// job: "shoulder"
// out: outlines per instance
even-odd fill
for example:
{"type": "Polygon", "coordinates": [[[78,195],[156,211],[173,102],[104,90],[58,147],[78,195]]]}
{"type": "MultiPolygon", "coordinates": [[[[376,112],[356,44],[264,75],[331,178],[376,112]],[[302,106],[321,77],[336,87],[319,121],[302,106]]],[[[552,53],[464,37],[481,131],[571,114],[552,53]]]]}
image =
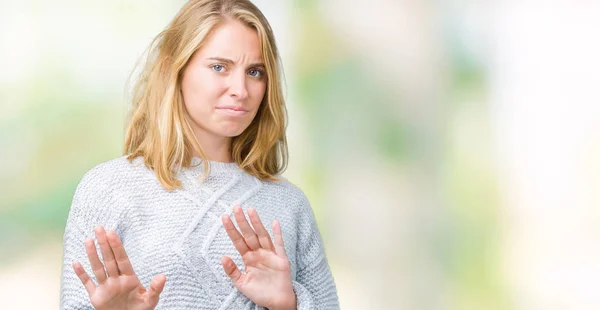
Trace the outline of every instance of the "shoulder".
{"type": "Polygon", "coordinates": [[[268,190],[270,195],[275,198],[286,202],[286,206],[291,207],[295,213],[306,214],[312,214],[312,210],[308,198],[300,187],[280,175],[277,175],[278,181],[265,181],[264,186],[268,190]]]}
{"type": "MultiPolygon", "coordinates": [[[[312,261],[311,255],[318,255],[317,251],[313,251],[313,246],[321,244],[320,233],[314,212],[305,193],[296,185],[288,180],[278,175],[279,181],[269,181],[267,186],[273,187],[280,197],[284,199],[286,208],[289,208],[292,221],[287,223],[293,225],[298,241],[299,253],[302,253],[303,257],[309,261],[312,261]]],[[[286,226],[286,221],[281,221],[282,230],[289,229],[289,226],[286,226]]],[[[304,263],[299,263],[298,267],[303,268],[304,263]]]]}
{"type": "Polygon", "coordinates": [[[76,189],[76,196],[88,193],[94,193],[99,196],[104,195],[120,187],[127,187],[131,185],[130,183],[134,182],[141,177],[151,175],[151,171],[143,163],[143,159],[137,158],[130,162],[125,155],[98,164],[86,172],[80,181],[76,189]]]}
{"type": "Polygon", "coordinates": [[[68,226],[76,225],[79,229],[86,234],[90,234],[96,224],[102,224],[108,229],[116,229],[121,215],[129,206],[129,198],[133,192],[137,192],[140,185],[132,186],[132,184],[140,184],[139,180],[144,167],[142,162],[141,166],[136,166],[135,161],[130,162],[125,155],[96,165],[86,172],[76,187],[71,206],[67,223],[68,226]]]}

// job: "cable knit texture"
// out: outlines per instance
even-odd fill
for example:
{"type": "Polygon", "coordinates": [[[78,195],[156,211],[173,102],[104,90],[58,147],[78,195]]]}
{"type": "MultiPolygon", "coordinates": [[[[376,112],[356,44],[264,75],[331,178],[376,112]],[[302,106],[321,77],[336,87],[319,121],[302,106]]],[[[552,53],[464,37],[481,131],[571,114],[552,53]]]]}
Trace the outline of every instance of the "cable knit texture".
{"type": "MultiPolygon", "coordinates": [[[[279,220],[283,234],[286,252],[291,265],[291,271],[298,309],[339,309],[336,287],[327,262],[321,237],[311,207],[302,191],[284,179],[280,182],[261,181],[245,172],[234,163],[211,162],[211,175],[203,182],[198,181],[204,169],[202,165],[184,169],[177,175],[184,187],[171,193],[162,187],[152,171],[145,166],[140,156],[131,163],[124,156],[98,165],[85,174],[75,192],[64,235],[64,246],[60,298],[60,309],[93,309],[87,292],[72,268],[72,261],[79,261],[96,284],[84,247],[84,239],[91,237],[95,239],[93,230],[96,225],[101,225],[119,235],[142,284],[147,288],[154,275],[166,274],[167,281],[156,309],[261,309],[237,290],[223,270],[221,263],[221,256],[229,255],[243,272],[244,266],[241,256],[236,250],[223,227],[220,217],[224,214],[232,215],[233,206],[240,204],[247,216],[247,208],[254,207],[273,239],[271,223],[275,219],[279,220]]],[[[193,165],[200,164],[200,159],[193,158],[193,165]]]]}

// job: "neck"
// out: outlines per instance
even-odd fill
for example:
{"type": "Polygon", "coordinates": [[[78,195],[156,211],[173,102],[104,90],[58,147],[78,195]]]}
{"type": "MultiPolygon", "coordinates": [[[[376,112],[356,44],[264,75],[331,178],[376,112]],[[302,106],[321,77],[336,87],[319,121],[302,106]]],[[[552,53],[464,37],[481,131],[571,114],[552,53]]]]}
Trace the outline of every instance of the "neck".
{"type": "MultiPolygon", "coordinates": [[[[196,136],[201,147],[205,154],[207,159],[211,161],[222,162],[228,163],[233,161],[231,153],[231,143],[232,139],[229,137],[217,137],[213,135],[206,132],[195,132],[196,136]]],[[[193,156],[196,157],[200,157],[200,154],[194,151],[193,156]]]]}

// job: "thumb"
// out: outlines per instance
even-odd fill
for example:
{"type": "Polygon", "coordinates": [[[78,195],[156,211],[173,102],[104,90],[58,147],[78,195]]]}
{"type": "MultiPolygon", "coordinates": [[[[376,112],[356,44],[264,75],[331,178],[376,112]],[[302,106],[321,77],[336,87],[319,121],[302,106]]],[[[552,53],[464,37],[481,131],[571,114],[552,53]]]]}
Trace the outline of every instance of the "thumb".
{"type": "Polygon", "coordinates": [[[154,304],[158,303],[159,297],[159,296],[163,290],[164,287],[166,282],[166,276],[162,274],[158,274],[160,275],[155,276],[151,282],[148,291],[148,297],[150,301],[154,304]]]}

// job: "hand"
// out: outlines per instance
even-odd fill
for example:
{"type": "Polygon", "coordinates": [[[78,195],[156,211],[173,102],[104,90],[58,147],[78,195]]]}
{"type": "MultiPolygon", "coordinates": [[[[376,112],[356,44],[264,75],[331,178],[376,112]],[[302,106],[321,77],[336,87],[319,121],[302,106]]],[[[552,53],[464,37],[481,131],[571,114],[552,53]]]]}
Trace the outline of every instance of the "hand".
{"type": "Polygon", "coordinates": [[[97,226],[95,230],[96,237],[102,253],[104,264],[99,259],[93,239],[89,238],[84,242],[87,254],[98,283],[97,287],[78,261],[73,263],[73,268],[89,294],[92,305],[98,310],[126,309],[137,310],[154,309],[159,301],[159,296],[163,289],[167,278],[162,274],[155,277],[151,282],[148,291],[143,287],[134,271],[122,244],[116,233],[111,231],[105,232],[102,226],[97,226]]]}
{"type": "Polygon", "coordinates": [[[273,223],[273,229],[275,244],[271,241],[270,235],[264,227],[255,209],[249,208],[248,213],[254,229],[249,224],[240,206],[235,206],[234,211],[235,219],[243,235],[235,228],[230,217],[225,214],[222,218],[224,227],[235,247],[242,257],[245,267],[245,273],[241,273],[231,258],[226,256],[222,257],[222,264],[225,272],[231,279],[235,287],[242,293],[256,304],[269,309],[296,309],[296,296],[293,290],[289,261],[286,255],[281,230],[277,219],[273,223]]]}

